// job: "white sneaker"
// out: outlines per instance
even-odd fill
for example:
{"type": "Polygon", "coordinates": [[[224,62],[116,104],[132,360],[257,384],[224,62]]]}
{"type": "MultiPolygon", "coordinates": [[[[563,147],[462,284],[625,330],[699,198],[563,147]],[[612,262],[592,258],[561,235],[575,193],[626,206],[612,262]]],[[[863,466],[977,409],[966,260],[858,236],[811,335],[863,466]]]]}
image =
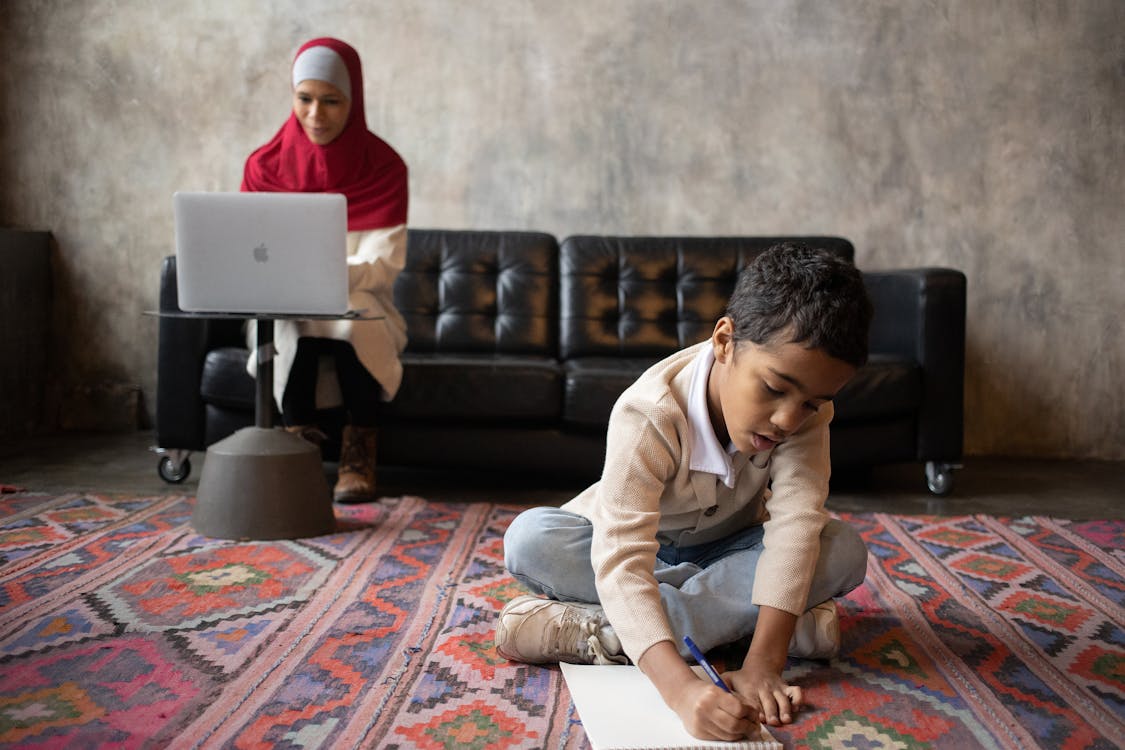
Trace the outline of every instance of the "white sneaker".
{"type": "Polygon", "coordinates": [[[598,605],[559,601],[524,595],[509,602],[500,612],[495,635],[495,646],[498,653],[509,660],[530,663],[623,664],[629,662],[623,653],[620,642],[598,605]]]}
{"type": "Polygon", "coordinates": [[[792,640],[789,645],[789,655],[800,658],[828,659],[838,655],[840,645],[839,620],[835,602],[828,600],[817,605],[803,613],[798,619],[792,640]]]}

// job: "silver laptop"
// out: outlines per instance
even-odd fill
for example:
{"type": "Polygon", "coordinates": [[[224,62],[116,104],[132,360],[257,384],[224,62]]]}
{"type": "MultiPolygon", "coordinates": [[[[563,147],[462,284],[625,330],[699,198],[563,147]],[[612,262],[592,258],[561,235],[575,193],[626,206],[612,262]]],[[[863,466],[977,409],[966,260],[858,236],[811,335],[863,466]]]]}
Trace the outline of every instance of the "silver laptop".
{"type": "Polygon", "coordinates": [[[228,193],[176,192],[173,197],[177,266],[177,287],[180,309],[192,312],[282,314],[344,315],[348,310],[348,281],[346,257],[347,207],[343,194],[294,193],[228,193]]]}

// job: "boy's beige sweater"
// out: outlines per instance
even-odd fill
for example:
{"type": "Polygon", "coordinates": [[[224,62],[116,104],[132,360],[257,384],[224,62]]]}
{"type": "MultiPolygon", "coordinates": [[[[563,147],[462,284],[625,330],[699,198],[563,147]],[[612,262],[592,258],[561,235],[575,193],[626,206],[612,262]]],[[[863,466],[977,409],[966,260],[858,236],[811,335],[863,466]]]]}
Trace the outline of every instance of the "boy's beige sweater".
{"type": "Polygon", "coordinates": [[[834,411],[827,403],[800,430],[768,454],[732,456],[737,476],[733,490],[715,474],[690,470],[691,433],[687,408],[693,366],[701,347],[711,345],[709,341],[683,350],[654,365],[621,395],[612,412],[608,428],[606,461],[601,480],[562,507],[593,522],[592,560],[600,601],[628,656],[635,664],[649,647],[663,640],[676,641],[664,612],[654,574],[656,554],[661,543],[685,546],[712,541],[753,524],[764,524],[764,546],[753,586],[753,602],[798,614],[805,610],[811,577],[819,552],[819,536],[828,518],[824,509],[830,471],[828,426],[834,411]]]}

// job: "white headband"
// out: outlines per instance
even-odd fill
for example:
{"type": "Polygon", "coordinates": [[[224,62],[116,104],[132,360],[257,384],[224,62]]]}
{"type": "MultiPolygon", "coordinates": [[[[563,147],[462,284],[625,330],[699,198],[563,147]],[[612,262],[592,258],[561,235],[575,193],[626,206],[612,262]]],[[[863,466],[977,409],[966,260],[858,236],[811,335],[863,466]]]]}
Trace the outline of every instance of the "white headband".
{"type": "Polygon", "coordinates": [[[297,86],[304,80],[318,80],[332,84],[350,99],[352,95],[350,83],[350,77],[345,63],[339,54],[334,50],[325,46],[315,46],[307,49],[298,56],[293,65],[293,87],[297,86]]]}

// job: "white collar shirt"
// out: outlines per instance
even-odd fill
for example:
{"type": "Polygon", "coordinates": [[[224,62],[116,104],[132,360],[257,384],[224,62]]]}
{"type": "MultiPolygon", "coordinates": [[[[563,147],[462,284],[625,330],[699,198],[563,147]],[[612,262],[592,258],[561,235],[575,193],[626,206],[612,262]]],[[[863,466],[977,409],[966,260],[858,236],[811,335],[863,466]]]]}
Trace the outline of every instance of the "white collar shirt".
{"type": "Polygon", "coordinates": [[[715,361],[713,346],[704,346],[697,355],[689,389],[687,415],[691,433],[691,444],[690,469],[713,474],[720,478],[727,488],[735,487],[737,472],[731,456],[738,451],[731,442],[724,448],[719,442],[711,422],[707,399],[707,389],[710,372],[715,361]]]}

